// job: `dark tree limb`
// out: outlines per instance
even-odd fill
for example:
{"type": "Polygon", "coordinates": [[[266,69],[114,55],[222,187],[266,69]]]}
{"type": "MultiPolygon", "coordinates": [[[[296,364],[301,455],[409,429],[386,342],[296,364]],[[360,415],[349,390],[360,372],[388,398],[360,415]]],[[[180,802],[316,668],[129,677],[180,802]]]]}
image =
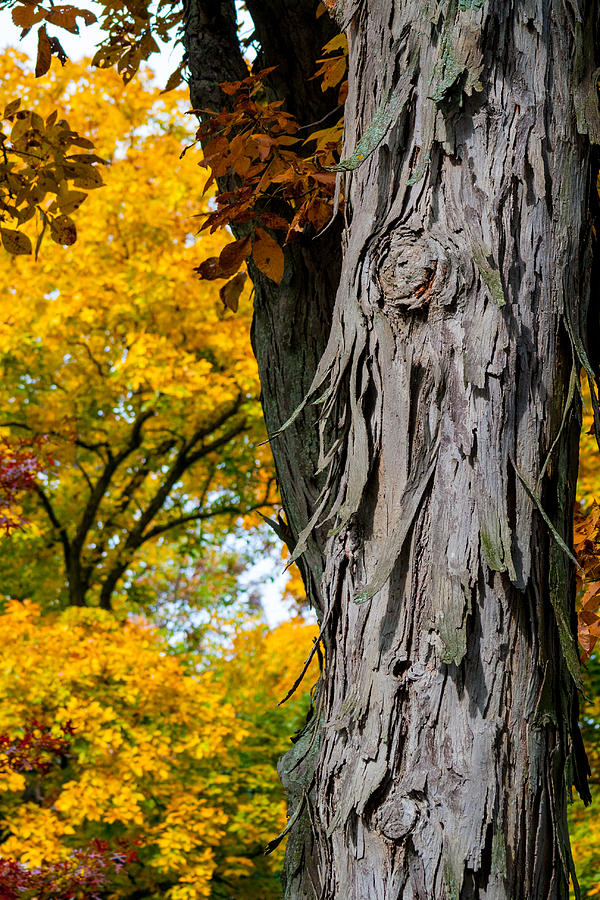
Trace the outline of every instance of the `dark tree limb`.
{"type": "Polygon", "coordinates": [[[222,82],[239,80],[247,76],[247,67],[244,61],[237,34],[237,16],[233,0],[189,0],[185,5],[185,24],[184,43],[187,53],[187,61],[191,72],[190,85],[191,100],[196,109],[208,109],[219,111],[226,106],[227,98],[218,85],[222,82]]]}
{"type": "Polygon", "coordinates": [[[35,491],[50,522],[58,534],[63,548],[65,563],[68,569],[71,557],[71,546],[66,527],[60,523],[50,500],[40,485],[36,482],[34,486],[35,491]]]}
{"type": "Polygon", "coordinates": [[[329,17],[324,15],[316,19],[317,4],[312,0],[247,0],[247,6],[255,25],[255,34],[260,45],[258,67],[278,67],[269,77],[268,85],[278,98],[285,101],[286,109],[296,117],[301,124],[312,122],[327,114],[336,103],[336,91],[322,92],[319,79],[312,78],[317,68],[316,60],[322,56],[322,47],[339,31],[329,17]]]}
{"type": "Polygon", "coordinates": [[[94,523],[99,507],[116,471],[123,462],[141,445],[143,424],[156,414],[154,410],[150,409],[140,413],[134,422],[128,442],[122,450],[115,454],[109,449],[109,460],[95,484],[92,492],[85,507],[74,537],[72,543],[73,554],[79,557],[83,549],[86,537],[94,523]]]}

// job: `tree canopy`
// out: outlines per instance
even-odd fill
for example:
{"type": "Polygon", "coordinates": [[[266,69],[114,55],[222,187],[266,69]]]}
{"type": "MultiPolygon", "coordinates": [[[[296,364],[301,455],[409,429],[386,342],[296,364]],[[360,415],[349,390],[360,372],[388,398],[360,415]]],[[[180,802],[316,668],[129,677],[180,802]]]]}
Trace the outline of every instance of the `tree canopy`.
{"type": "Polygon", "coordinates": [[[118,897],[162,896],[175,900],[232,896],[258,900],[278,896],[277,858],[263,856],[264,847],[285,825],[285,804],[274,764],[286,747],[287,736],[300,726],[305,706],[304,695],[284,707],[275,707],[300,667],[313,629],[297,620],[270,632],[263,626],[246,623],[226,643],[227,650],[206,647],[203,656],[193,658],[174,649],[152,624],[142,618],[120,620],[107,611],[77,609],[41,616],[38,606],[13,601],[1,617],[0,733],[16,739],[29,721],[61,738],[67,725],[71,735],[59,758],[51,753],[48,773],[6,770],[0,773],[0,811],[3,827],[2,857],[16,859],[34,869],[68,860],[70,853],[97,840],[137,846],[137,862],[126,867],[111,887],[118,897]]]}
{"type": "MultiPolygon", "coordinates": [[[[199,210],[197,168],[190,158],[177,162],[186,138],[183,97],[175,92],[159,97],[148,76],[125,87],[114,71],[92,71],[84,64],[53,70],[43,83],[27,73],[24,57],[10,53],[3,59],[3,83],[46,115],[58,108],[92,139],[108,164],[103,168],[104,186],[87,199],[85,226],[76,245],[59,253],[43,252],[39,258],[3,255],[0,341],[5,391],[0,410],[0,427],[6,439],[45,437],[52,464],[26,505],[31,527],[13,540],[13,553],[1,563],[3,591],[15,597],[43,597],[43,602],[96,603],[109,609],[116,590],[134,581],[136,567],[150,543],[167,545],[187,524],[189,537],[225,528],[258,507],[267,512],[275,498],[269,453],[258,445],[264,436],[259,406],[257,370],[248,345],[249,311],[247,291],[235,317],[224,305],[212,283],[197,281],[192,268],[200,256],[193,226],[199,210]],[[19,300],[26,284],[28,301],[19,300]]],[[[206,236],[200,252],[219,252],[223,238],[206,236]]]]}

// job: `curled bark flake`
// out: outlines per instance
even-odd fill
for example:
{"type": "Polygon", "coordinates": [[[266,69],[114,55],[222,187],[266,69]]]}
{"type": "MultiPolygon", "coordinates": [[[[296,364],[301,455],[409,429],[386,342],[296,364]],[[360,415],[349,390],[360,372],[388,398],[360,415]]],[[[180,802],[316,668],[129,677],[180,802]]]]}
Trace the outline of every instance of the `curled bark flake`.
{"type": "Polygon", "coordinates": [[[432,477],[435,470],[439,448],[439,440],[436,434],[426,457],[418,462],[403,492],[401,500],[401,515],[383,548],[372,578],[366,586],[358,588],[354,598],[355,603],[363,603],[369,601],[387,582],[402,550],[404,543],[420,507],[426,489],[432,477]]]}
{"type": "Polygon", "coordinates": [[[352,171],[356,169],[368,158],[384,139],[390,128],[399,118],[407,103],[410,93],[412,79],[418,64],[418,55],[413,52],[406,70],[400,78],[389,99],[382,101],[376,112],[370,125],[359,140],[351,156],[341,161],[336,166],[326,167],[328,171],[352,171]]]}

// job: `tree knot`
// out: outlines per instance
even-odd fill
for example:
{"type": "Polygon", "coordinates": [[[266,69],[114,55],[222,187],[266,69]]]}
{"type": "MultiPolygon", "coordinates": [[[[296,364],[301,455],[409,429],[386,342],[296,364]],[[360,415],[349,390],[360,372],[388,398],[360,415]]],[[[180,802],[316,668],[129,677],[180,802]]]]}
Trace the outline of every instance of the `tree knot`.
{"type": "Polygon", "coordinates": [[[412,232],[402,230],[391,234],[382,249],[375,269],[379,292],[377,304],[384,312],[417,310],[425,308],[443,292],[448,282],[448,261],[442,249],[434,239],[427,235],[416,235],[412,232]]]}

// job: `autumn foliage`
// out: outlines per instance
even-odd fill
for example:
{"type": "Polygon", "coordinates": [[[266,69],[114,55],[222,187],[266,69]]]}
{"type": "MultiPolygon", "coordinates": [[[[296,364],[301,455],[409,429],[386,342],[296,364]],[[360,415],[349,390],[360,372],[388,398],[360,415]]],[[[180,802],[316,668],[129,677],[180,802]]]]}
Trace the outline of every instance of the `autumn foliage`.
{"type": "Polygon", "coordinates": [[[27,522],[22,513],[21,502],[25,494],[35,489],[36,476],[52,461],[44,458],[43,438],[32,442],[24,438],[6,439],[0,442],[0,529],[7,537],[16,529],[22,529],[27,522]]]}
{"type": "Polygon", "coordinates": [[[271,633],[255,626],[240,629],[225,652],[206,653],[204,664],[174,651],[147,620],[120,620],[102,611],[72,609],[58,615],[42,616],[37,606],[12,602],[0,621],[0,731],[10,737],[0,752],[7,761],[28,740],[21,724],[33,715],[45,743],[37,749],[45,755],[53,746],[59,761],[41,775],[39,768],[0,766],[0,814],[5,831],[2,854],[41,878],[50,865],[61,865],[66,873],[94,847],[110,847],[113,863],[120,844],[137,850],[111,877],[120,898],[142,891],[177,900],[214,896],[212,884],[225,883],[236,897],[275,898],[277,859],[262,856],[264,847],[285,825],[285,804],[274,766],[294,728],[300,726],[304,699],[278,710],[276,706],[301,664],[313,629],[294,621],[271,633]]]}
{"type": "MultiPolygon", "coordinates": [[[[247,235],[226,246],[218,257],[209,257],[196,269],[201,278],[210,279],[233,276],[250,256],[258,270],[279,284],[283,276],[283,250],[266,229],[283,233],[287,242],[310,226],[316,231],[322,229],[338,211],[333,209],[336,176],[329,169],[337,163],[343,129],[341,120],[331,127],[313,132],[303,139],[299,123],[282,108],[282,101],[268,101],[264,81],[273,69],[263,69],[240,81],[221,83],[222,92],[231,97],[231,109],[219,113],[208,110],[197,111],[204,117],[195,139],[203,145],[203,164],[211,170],[204,189],[208,190],[217,179],[230,179],[232,189],[219,191],[216,198],[217,209],[206,213],[203,228],[213,231],[224,226],[247,226],[247,235]],[[292,211],[291,220],[276,210],[292,211]],[[307,143],[313,152],[308,155],[307,143]]],[[[324,90],[336,85],[345,76],[345,37],[339,36],[327,44],[323,52],[338,54],[321,61],[321,68],[316,74],[321,77],[324,90]]],[[[241,282],[232,280],[222,290],[225,297],[241,282]]]]}
{"type": "MultiPolygon", "coordinates": [[[[0,406],[0,436],[10,443],[44,437],[52,444],[52,475],[23,498],[23,512],[31,526],[14,540],[10,555],[0,560],[1,592],[22,598],[31,597],[46,605],[53,602],[100,603],[106,607],[127,593],[143,566],[169,554],[185,528],[191,541],[226,532],[256,509],[269,510],[276,498],[269,450],[265,446],[256,365],[249,346],[250,310],[248,291],[243,292],[237,316],[224,308],[215,284],[198,281],[192,269],[207,251],[218,255],[225,244],[222,235],[204,235],[199,246],[195,233],[198,209],[197,168],[192,159],[177,160],[188,132],[182,97],[175,92],[158,98],[148,76],[125,88],[114,71],[91,73],[84,65],[54,70],[43,83],[27,72],[24,57],[13,54],[0,63],[6,87],[48,114],[58,107],[91,136],[107,161],[104,186],[86,201],[86,226],[75,246],[52,253],[50,244],[36,263],[32,256],[1,256],[0,345],[4,391],[0,406]],[[26,284],[28,302],[15,302],[26,284]]],[[[22,228],[36,238],[33,221],[22,228]]]]}

